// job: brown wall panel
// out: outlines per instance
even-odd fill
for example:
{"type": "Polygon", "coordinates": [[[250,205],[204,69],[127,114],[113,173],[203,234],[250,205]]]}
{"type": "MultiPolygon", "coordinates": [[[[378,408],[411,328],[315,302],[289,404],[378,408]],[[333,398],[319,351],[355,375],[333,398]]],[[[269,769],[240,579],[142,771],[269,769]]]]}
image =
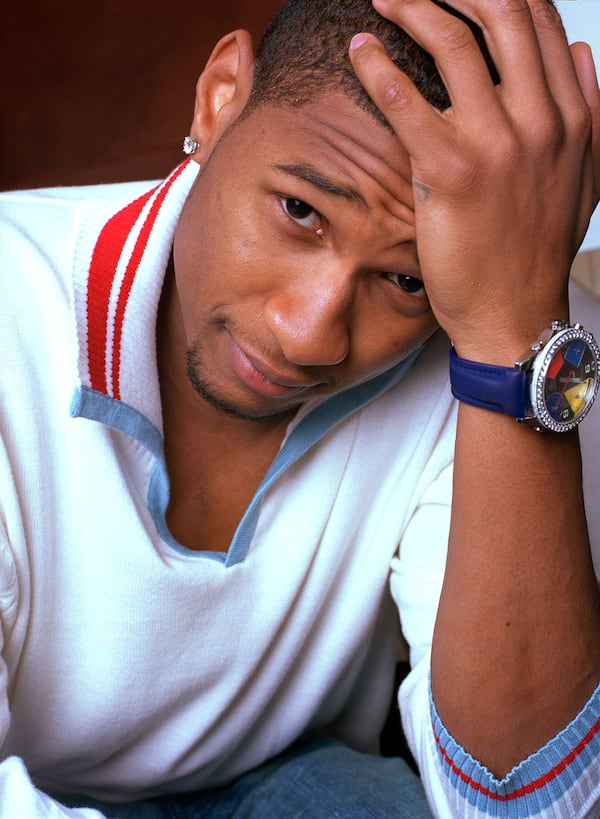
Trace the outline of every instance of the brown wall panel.
{"type": "Polygon", "coordinates": [[[162,177],[181,159],[181,142],[191,123],[195,82],[215,43],[222,35],[236,28],[248,28],[256,41],[269,18],[281,5],[283,0],[232,0],[218,3],[196,2],[189,0],[102,0],[96,3],[78,0],[20,2],[8,0],[0,12],[0,187],[7,188],[120,181],[162,177]]]}

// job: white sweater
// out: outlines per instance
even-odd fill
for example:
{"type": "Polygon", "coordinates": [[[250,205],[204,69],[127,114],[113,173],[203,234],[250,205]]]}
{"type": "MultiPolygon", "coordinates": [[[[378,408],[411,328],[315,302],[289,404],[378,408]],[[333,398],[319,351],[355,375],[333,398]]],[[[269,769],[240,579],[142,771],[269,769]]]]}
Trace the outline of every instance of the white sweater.
{"type": "MultiPolygon", "coordinates": [[[[436,746],[434,727],[452,764],[462,764],[467,781],[478,764],[458,757],[452,740],[431,715],[428,688],[429,646],[444,566],[449,515],[455,408],[448,386],[445,340],[440,335],[415,361],[323,403],[305,407],[290,426],[279,455],[240,524],[227,554],[190,552],[172,540],[164,522],[169,486],[162,446],[160,402],[155,359],[156,310],[174,227],[198,166],[188,160],[159,188],[140,184],[6,194],[0,197],[0,290],[4,317],[0,325],[0,614],[3,661],[0,672],[0,817],[97,816],[93,811],[63,809],[46,792],[69,791],[119,801],[218,785],[267,760],[301,736],[324,729],[363,750],[373,750],[390,701],[395,659],[401,640],[397,604],[414,667],[401,692],[404,723],[437,816],[488,816],[472,804],[470,785],[457,788],[448,763],[436,746]]],[[[581,816],[600,795],[599,775],[583,752],[539,793],[553,792],[557,811],[544,816],[581,816]],[[565,814],[563,790],[580,812],[565,814]]],[[[515,781],[536,780],[560,761],[588,730],[584,712],[558,748],[547,746],[542,768],[526,764],[515,781]]],[[[523,816],[536,815],[526,794],[509,803],[523,816]]],[[[491,796],[479,802],[495,816],[495,782],[484,779],[491,796]]],[[[600,752],[597,735],[586,744],[587,751],[600,752]]],[[[600,708],[596,698],[587,708],[597,721],[600,708]]]]}

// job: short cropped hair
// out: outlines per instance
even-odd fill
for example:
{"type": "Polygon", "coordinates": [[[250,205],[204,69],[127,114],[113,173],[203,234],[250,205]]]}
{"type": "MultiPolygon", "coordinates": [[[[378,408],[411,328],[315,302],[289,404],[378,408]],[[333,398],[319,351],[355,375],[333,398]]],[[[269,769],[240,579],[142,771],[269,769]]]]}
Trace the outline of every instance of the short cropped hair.
{"type": "MultiPolygon", "coordinates": [[[[257,49],[253,86],[246,113],[265,103],[291,107],[300,106],[314,100],[326,90],[338,89],[347,94],[362,108],[367,110],[387,126],[386,120],[370,99],[354,72],[348,56],[349,43],[353,35],[359,32],[371,32],[382,42],[393,62],[410,77],[427,100],[440,111],[449,107],[450,99],[432,57],[400,28],[377,13],[369,0],[288,0],[266,29],[257,49]]],[[[484,55],[494,82],[500,82],[479,27],[439,0],[433,0],[466,22],[472,30],[484,55]]]]}

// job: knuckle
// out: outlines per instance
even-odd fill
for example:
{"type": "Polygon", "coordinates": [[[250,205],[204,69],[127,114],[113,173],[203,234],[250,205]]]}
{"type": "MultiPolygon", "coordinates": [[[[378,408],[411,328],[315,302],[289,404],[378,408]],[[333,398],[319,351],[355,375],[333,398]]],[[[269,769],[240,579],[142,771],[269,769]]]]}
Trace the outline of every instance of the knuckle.
{"type": "Polygon", "coordinates": [[[567,102],[560,105],[556,102],[535,108],[529,111],[523,134],[525,139],[531,144],[536,145],[551,151],[562,148],[565,144],[572,141],[584,143],[591,139],[592,129],[592,115],[583,98],[576,95],[567,102]]]}
{"type": "Polygon", "coordinates": [[[455,189],[467,193],[478,189],[482,176],[479,166],[476,163],[455,161],[451,166],[452,176],[455,181],[455,189]]]}
{"type": "Polygon", "coordinates": [[[403,83],[399,77],[394,77],[390,79],[382,79],[379,84],[377,96],[380,101],[382,106],[389,110],[396,110],[403,107],[406,104],[408,97],[403,83]]]}
{"type": "Polygon", "coordinates": [[[528,133],[528,141],[530,145],[535,146],[536,150],[553,153],[562,145],[564,138],[564,130],[562,121],[555,112],[549,112],[545,115],[539,115],[531,118],[528,133]]]}
{"type": "Polygon", "coordinates": [[[580,105],[573,113],[571,119],[571,130],[576,139],[584,143],[590,142],[592,138],[593,124],[591,111],[584,105],[580,105]]]}
{"type": "Polygon", "coordinates": [[[494,141],[493,150],[489,151],[486,161],[486,167],[489,173],[494,176],[498,175],[502,176],[506,174],[510,168],[519,163],[522,155],[522,144],[514,130],[510,128],[508,128],[494,137],[494,141]]]}
{"type": "Polygon", "coordinates": [[[530,29],[532,24],[531,9],[527,0],[495,0],[494,4],[496,12],[506,27],[515,30],[530,29]]]}
{"type": "Polygon", "coordinates": [[[436,39],[441,51],[448,55],[461,55],[475,48],[475,42],[470,30],[466,25],[451,17],[449,20],[440,25],[436,33],[436,39]]]}
{"type": "Polygon", "coordinates": [[[537,28],[544,30],[556,31],[562,33],[564,30],[560,15],[553,3],[548,0],[532,0],[530,8],[532,17],[537,28]]]}
{"type": "Polygon", "coordinates": [[[490,0],[500,14],[505,15],[528,15],[530,6],[527,0],[490,0]]]}
{"type": "Polygon", "coordinates": [[[452,153],[444,156],[444,166],[447,177],[451,182],[453,189],[460,192],[461,196],[478,189],[482,175],[482,164],[476,156],[463,151],[456,150],[452,153]]]}
{"type": "Polygon", "coordinates": [[[518,152],[519,140],[517,133],[513,127],[507,126],[494,135],[493,145],[496,152],[499,157],[501,162],[504,162],[507,157],[512,157],[518,152]]]}

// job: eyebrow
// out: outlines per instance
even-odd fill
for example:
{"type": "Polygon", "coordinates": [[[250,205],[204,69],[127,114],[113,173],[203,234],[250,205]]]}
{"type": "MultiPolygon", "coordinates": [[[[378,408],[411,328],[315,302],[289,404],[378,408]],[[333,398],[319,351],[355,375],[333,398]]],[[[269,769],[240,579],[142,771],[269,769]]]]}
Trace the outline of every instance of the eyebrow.
{"type": "Polygon", "coordinates": [[[327,194],[335,196],[356,204],[367,209],[367,204],[363,197],[359,192],[352,188],[339,185],[334,182],[313,166],[307,163],[299,164],[275,164],[274,168],[282,172],[309,183],[327,194]]]}

